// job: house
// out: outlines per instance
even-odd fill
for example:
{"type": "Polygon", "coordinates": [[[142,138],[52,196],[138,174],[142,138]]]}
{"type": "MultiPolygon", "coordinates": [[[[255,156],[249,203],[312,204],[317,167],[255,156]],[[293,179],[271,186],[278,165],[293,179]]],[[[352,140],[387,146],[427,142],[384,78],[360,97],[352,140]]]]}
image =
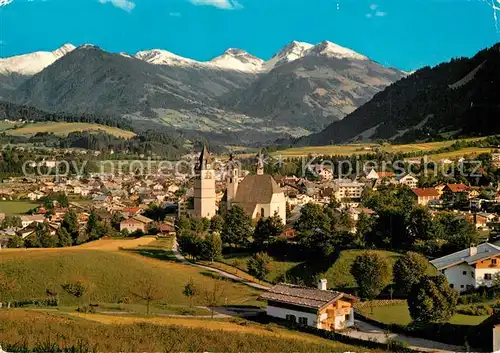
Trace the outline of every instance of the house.
{"type": "Polygon", "coordinates": [[[42,223],[46,220],[45,219],[44,215],[24,215],[20,217],[22,227],[24,228],[31,224],[35,222],[38,223],[42,223]]]}
{"type": "Polygon", "coordinates": [[[372,168],[368,174],[367,172],[366,179],[371,180],[394,179],[394,173],[392,172],[378,172],[373,169],[372,168]]]}
{"type": "Polygon", "coordinates": [[[158,230],[160,234],[165,235],[175,234],[176,231],[175,226],[173,223],[166,221],[159,225],[158,230]]]}
{"type": "Polygon", "coordinates": [[[318,288],[310,288],[282,283],[274,286],[260,296],[259,299],[267,301],[266,313],[270,316],[281,319],[285,319],[302,325],[330,331],[343,329],[354,325],[354,316],[353,303],[357,301],[357,298],[348,294],[327,290],[327,283],[326,279],[321,279],[318,283],[318,288]]]}
{"type": "Polygon", "coordinates": [[[45,196],[46,195],[42,192],[37,190],[32,192],[31,192],[27,194],[27,198],[32,201],[39,200],[45,196]]]}
{"type": "Polygon", "coordinates": [[[148,229],[149,224],[153,222],[153,220],[141,215],[136,215],[131,218],[123,220],[120,224],[120,231],[125,230],[125,229],[130,233],[136,232],[137,231],[141,231],[144,233],[146,233],[148,229]]]}
{"type": "Polygon", "coordinates": [[[412,191],[413,192],[417,199],[417,203],[420,205],[427,206],[431,200],[432,201],[438,200],[440,199],[440,195],[438,191],[434,188],[413,188],[412,191]]]}
{"type": "Polygon", "coordinates": [[[334,181],[335,197],[337,201],[352,200],[357,200],[361,199],[363,192],[365,188],[365,184],[347,179],[338,179],[334,181]]]}
{"type": "Polygon", "coordinates": [[[413,189],[417,187],[418,183],[418,179],[412,175],[410,174],[405,174],[398,176],[397,180],[399,184],[408,186],[409,188],[413,189]]]}
{"type": "Polygon", "coordinates": [[[447,200],[451,200],[456,201],[464,194],[463,198],[468,198],[467,191],[468,193],[468,187],[464,184],[446,184],[444,188],[443,189],[443,198],[447,200]]]}
{"type": "Polygon", "coordinates": [[[431,264],[447,278],[451,288],[455,288],[459,292],[485,285],[490,287],[493,283],[493,276],[500,271],[500,247],[489,243],[482,243],[482,244],[465,249],[431,261],[431,264]]]}

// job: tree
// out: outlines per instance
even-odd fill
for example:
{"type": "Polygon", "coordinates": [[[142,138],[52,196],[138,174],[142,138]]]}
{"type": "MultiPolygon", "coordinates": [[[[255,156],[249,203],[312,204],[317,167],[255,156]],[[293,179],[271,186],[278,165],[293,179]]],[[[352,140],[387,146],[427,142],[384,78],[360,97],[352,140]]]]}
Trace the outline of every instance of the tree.
{"type": "Polygon", "coordinates": [[[87,224],[87,229],[86,229],[88,236],[90,240],[96,240],[100,238],[103,234],[102,227],[98,217],[94,212],[91,212],[88,219],[87,224]]]}
{"type": "Polygon", "coordinates": [[[458,298],[457,292],[449,286],[448,282],[444,276],[441,275],[437,276],[424,276],[418,283],[414,284],[408,296],[408,306],[411,318],[418,323],[442,322],[446,322],[453,316],[458,298]]]}
{"type": "Polygon", "coordinates": [[[255,277],[263,281],[270,272],[272,268],[271,263],[272,260],[268,254],[264,252],[260,252],[255,254],[248,260],[247,264],[248,272],[255,277]]]}
{"type": "Polygon", "coordinates": [[[151,302],[165,298],[165,293],[164,289],[160,287],[157,280],[150,274],[146,274],[141,280],[137,281],[132,292],[132,294],[141,300],[146,301],[146,314],[149,315],[150,313],[150,306],[151,302]]]}
{"type": "Polygon", "coordinates": [[[233,205],[227,212],[223,229],[222,238],[223,242],[230,244],[241,245],[246,245],[249,241],[249,239],[252,234],[253,229],[252,222],[251,218],[246,214],[242,208],[237,205],[233,205]]]}
{"type": "Polygon", "coordinates": [[[222,241],[220,236],[217,232],[213,232],[208,234],[205,238],[202,245],[201,253],[201,257],[212,262],[220,259],[222,255],[222,241]]]}
{"type": "Polygon", "coordinates": [[[366,247],[366,238],[368,234],[372,231],[375,223],[375,218],[363,212],[361,212],[358,218],[356,225],[356,231],[353,238],[353,246],[357,248],[362,248],[366,247]]]}
{"type": "Polygon", "coordinates": [[[295,229],[299,232],[311,232],[320,229],[326,231],[330,231],[330,220],[323,210],[322,206],[317,204],[309,203],[301,207],[301,214],[298,220],[295,224],[295,229]]]}
{"type": "Polygon", "coordinates": [[[202,253],[204,243],[204,239],[197,233],[192,231],[186,232],[185,230],[178,238],[178,243],[183,253],[187,255],[192,257],[193,259],[197,259],[202,253]]]}
{"type": "Polygon", "coordinates": [[[427,259],[423,256],[414,252],[408,252],[406,255],[399,257],[394,265],[393,270],[394,280],[396,288],[401,294],[406,295],[409,293],[413,285],[419,282],[425,275],[430,265],[427,259]]]}
{"type": "Polygon", "coordinates": [[[72,210],[69,210],[65,215],[62,223],[61,224],[62,227],[66,228],[66,229],[71,236],[74,244],[77,244],[77,239],[79,234],[79,230],[78,221],[76,213],[72,210]]]}
{"type": "Polygon", "coordinates": [[[221,233],[223,231],[224,225],[224,219],[219,215],[215,215],[210,221],[210,231],[213,232],[217,232],[221,233]]]}
{"type": "Polygon", "coordinates": [[[8,243],[7,246],[9,248],[23,248],[24,246],[24,241],[21,237],[16,234],[10,238],[8,243]]]}
{"type": "Polygon", "coordinates": [[[22,227],[22,225],[21,218],[17,216],[6,216],[4,220],[2,222],[0,226],[3,229],[14,227],[14,228],[18,228],[22,227]]]}
{"type": "Polygon", "coordinates": [[[260,218],[255,228],[253,235],[254,241],[258,247],[262,248],[273,238],[277,237],[283,232],[284,228],[282,220],[279,215],[276,214],[271,217],[265,218],[260,218]]]}
{"type": "MultiPolygon", "coordinates": [[[[9,278],[0,273],[0,303],[3,303],[4,300],[10,300],[13,292],[17,287],[17,281],[13,278],[9,278]]],[[[10,307],[10,301],[8,303],[8,307],[10,307]]]]}
{"type": "Polygon", "coordinates": [[[189,300],[190,302],[190,307],[192,307],[194,298],[199,294],[199,291],[197,287],[192,278],[191,278],[184,288],[183,293],[189,300]]]}
{"type": "Polygon", "coordinates": [[[116,212],[112,215],[111,220],[111,225],[115,230],[119,230],[121,221],[125,218],[123,216],[120,212],[116,212]]]}
{"type": "Polygon", "coordinates": [[[57,241],[57,246],[60,247],[68,247],[72,245],[73,241],[72,237],[71,236],[68,231],[64,227],[60,227],[57,231],[56,233],[57,241]]]}
{"type": "Polygon", "coordinates": [[[87,296],[91,293],[93,286],[91,282],[85,279],[78,279],[71,282],[61,285],[62,289],[75,298],[81,303],[85,296],[87,296]]]}
{"type": "Polygon", "coordinates": [[[212,288],[204,291],[204,298],[206,306],[210,308],[211,310],[211,314],[212,318],[214,317],[215,307],[216,307],[221,304],[220,303],[221,299],[224,294],[225,290],[225,284],[223,280],[214,280],[212,288]]]}
{"type": "Polygon", "coordinates": [[[371,300],[375,299],[380,293],[389,283],[391,279],[390,267],[386,259],[377,253],[372,251],[367,251],[356,258],[351,268],[351,273],[355,279],[358,285],[361,298],[362,297],[371,300]]]}

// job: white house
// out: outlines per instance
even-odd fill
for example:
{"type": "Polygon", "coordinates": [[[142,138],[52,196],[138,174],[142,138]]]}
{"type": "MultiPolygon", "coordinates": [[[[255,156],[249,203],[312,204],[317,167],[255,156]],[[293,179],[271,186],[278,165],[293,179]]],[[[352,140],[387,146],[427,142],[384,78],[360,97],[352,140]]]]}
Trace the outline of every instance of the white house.
{"type": "Polygon", "coordinates": [[[478,246],[474,246],[443,257],[430,261],[447,279],[451,287],[460,292],[483,285],[490,286],[493,284],[493,276],[500,271],[500,247],[494,245],[489,243],[483,243],[478,246]]]}
{"type": "Polygon", "coordinates": [[[410,188],[416,188],[418,184],[418,179],[412,175],[410,174],[406,174],[397,178],[398,182],[403,185],[407,185],[410,188]]]}
{"type": "Polygon", "coordinates": [[[302,325],[330,331],[343,329],[354,325],[354,316],[353,303],[357,301],[357,298],[348,294],[327,290],[327,282],[325,278],[318,282],[318,288],[308,288],[284,283],[276,285],[260,296],[259,300],[267,300],[266,314],[272,317],[288,320],[302,325]]]}

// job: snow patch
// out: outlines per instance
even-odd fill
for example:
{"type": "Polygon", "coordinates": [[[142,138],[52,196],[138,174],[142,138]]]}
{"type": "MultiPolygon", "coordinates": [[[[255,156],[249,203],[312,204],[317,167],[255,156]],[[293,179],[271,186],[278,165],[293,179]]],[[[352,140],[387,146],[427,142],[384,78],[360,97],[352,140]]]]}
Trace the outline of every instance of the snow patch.
{"type": "Polygon", "coordinates": [[[15,73],[23,75],[33,75],[41,71],[45,68],[49,66],[57,60],[77,48],[71,44],[66,44],[52,52],[46,52],[42,51],[0,59],[0,74],[4,74],[15,73]]]}

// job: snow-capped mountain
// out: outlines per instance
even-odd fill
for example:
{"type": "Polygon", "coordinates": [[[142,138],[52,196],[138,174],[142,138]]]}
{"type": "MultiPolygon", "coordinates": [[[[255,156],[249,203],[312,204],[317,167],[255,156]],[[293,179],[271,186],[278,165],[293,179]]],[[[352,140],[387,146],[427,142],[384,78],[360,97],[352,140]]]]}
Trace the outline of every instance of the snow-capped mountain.
{"type": "Polygon", "coordinates": [[[185,58],[167,51],[158,49],[152,49],[154,50],[142,51],[136,53],[134,57],[152,64],[160,65],[177,66],[182,66],[200,64],[196,61],[191,59],[185,58]]]}
{"type": "Polygon", "coordinates": [[[66,44],[52,52],[46,52],[42,51],[1,59],[0,60],[0,75],[13,73],[23,75],[32,75],[37,73],[52,64],[57,60],[77,48],[71,44],[66,44]]]}
{"type": "Polygon", "coordinates": [[[323,41],[308,50],[304,55],[313,56],[323,56],[340,59],[365,60],[370,60],[365,56],[360,54],[350,49],[343,47],[331,42],[327,41],[323,41]]]}
{"type": "Polygon", "coordinates": [[[246,72],[259,72],[263,70],[264,60],[258,58],[254,56],[243,50],[234,48],[230,48],[221,55],[211,60],[209,63],[217,67],[224,69],[236,70],[246,72]]]}
{"type": "Polygon", "coordinates": [[[280,65],[285,64],[304,57],[309,50],[315,46],[311,44],[303,42],[293,41],[276,54],[269,60],[264,64],[264,68],[268,71],[280,65]]]}

